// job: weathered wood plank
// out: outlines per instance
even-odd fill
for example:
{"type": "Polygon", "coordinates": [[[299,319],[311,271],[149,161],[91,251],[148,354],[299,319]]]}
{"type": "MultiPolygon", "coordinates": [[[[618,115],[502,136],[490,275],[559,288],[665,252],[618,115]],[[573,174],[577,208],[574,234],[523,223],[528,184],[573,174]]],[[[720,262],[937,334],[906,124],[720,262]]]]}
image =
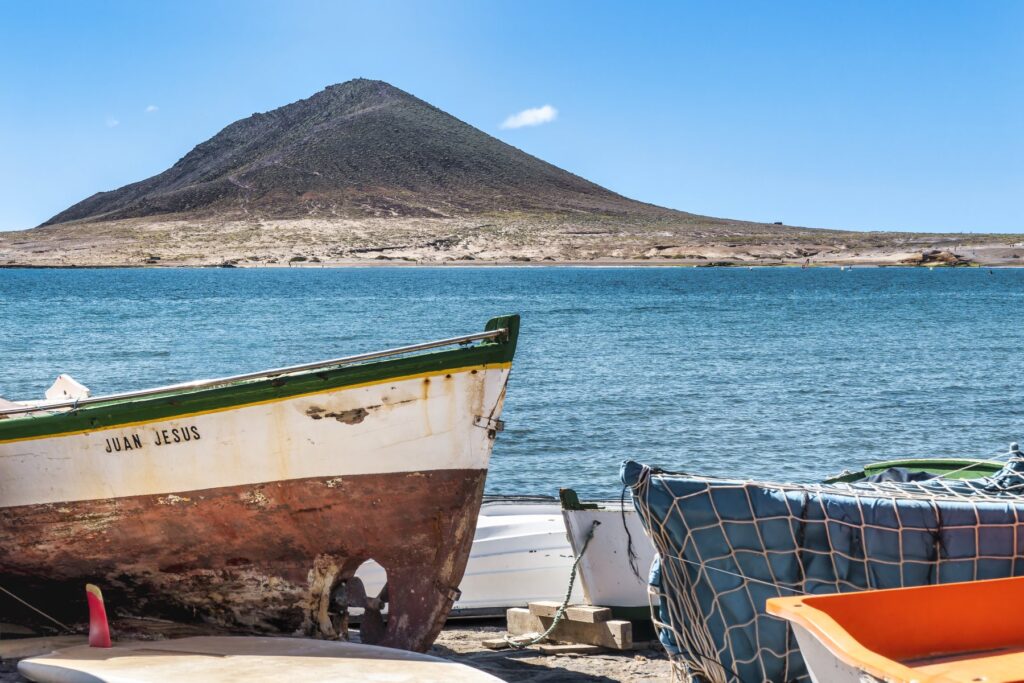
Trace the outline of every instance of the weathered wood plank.
{"type": "MultiPolygon", "coordinates": [[[[607,621],[612,618],[612,609],[588,605],[571,605],[566,608],[565,617],[571,620],[592,623],[607,621]]],[[[535,616],[553,618],[562,604],[556,601],[533,601],[528,604],[529,612],[535,616]]]]}
{"type": "MultiPolygon", "coordinates": [[[[624,620],[614,620],[592,623],[563,619],[549,636],[549,640],[559,643],[571,643],[595,645],[618,650],[627,650],[633,648],[632,623],[624,620]]],[[[507,611],[507,622],[509,633],[513,636],[518,636],[545,632],[553,622],[553,618],[538,616],[529,609],[514,608],[507,611]]]]}
{"type": "Polygon", "coordinates": [[[566,618],[572,621],[591,623],[596,623],[605,622],[611,620],[613,615],[610,608],[585,605],[580,605],[576,606],[571,606],[566,609],[566,618]]]}
{"type": "Polygon", "coordinates": [[[561,602],[555,601],[535,601],[528,603],[528,609],[531,614],[538,617],[546,617],[553,618],[561,604],[561,602]]]}
{"type": "Polygon", "coordinates": [[[507,610],[506,614],[508,631],[511,636],[519,636],[531,633],[539,633],[547,629],[542,623],[539,617],[533,616],[527,608],[512,608],[507,610]]]}

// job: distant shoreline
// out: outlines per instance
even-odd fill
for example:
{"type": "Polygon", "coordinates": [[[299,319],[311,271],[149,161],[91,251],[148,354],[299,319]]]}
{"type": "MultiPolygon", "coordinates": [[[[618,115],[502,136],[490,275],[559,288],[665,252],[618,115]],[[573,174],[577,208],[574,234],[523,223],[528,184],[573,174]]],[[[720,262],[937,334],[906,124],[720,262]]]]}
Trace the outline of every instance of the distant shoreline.
{"type": "Polygon", "coordinates": [[[1024,267],[1024,263],[994,263],[974,262],[968,265],[955,266],[940,264],[896,264],[889,262],[813,262],[808,264],[771,262],[738,262],[706,264],[698,262],[684,262],[669,260],[539,261],[465,261],[436,263],[391,260],[370,262],[307,262],[288,264],[233,265],[172,263],[162,264],[91,264],[87,265],[13,264],[0,264],[0,270],[83,270],[116,269],[151,270],[199,269],[249,270],[266,269],[292,270],[390,268],[458,269],[479,268],[612,268],[631,269],[654,268],[744,269],[976,269],[1014,269],[1024,267]]]}
{"type": "Polygon", "coordinates": [[[377,267],[672,267],[925,266],[1024,266],[1024,235],[954,235],[894,233],[846,233],[750,224],[705,225],[696,219],[694,224],[626,221],[557,217],[487,217],[440,218],[400,218],[204,219],[187,220],[167,217],[64,224],[15,233],[0,233],[0,267],[306,267],[356,268],[377,267]]]}

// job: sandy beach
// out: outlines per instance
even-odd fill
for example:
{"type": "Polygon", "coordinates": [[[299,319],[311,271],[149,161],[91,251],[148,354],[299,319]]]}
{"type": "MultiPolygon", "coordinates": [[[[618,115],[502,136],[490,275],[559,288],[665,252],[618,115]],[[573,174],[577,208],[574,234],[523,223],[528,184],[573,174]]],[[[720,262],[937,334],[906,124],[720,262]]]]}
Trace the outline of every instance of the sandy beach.
{"type": "MultiPolygon", "coordinates": [[[[544,655],[536,648],[521,650],[491,650],[484,647],[482,641],[502,637],[506,631],[502,620],[484,622],[454,621],[449,623],[428,653],[483,671],[508,682],[549,683],[559,682],[572,683],[645,683],[670,680],[670,665],[663,651],[656,649],[646,649],[623,652],[607,650],[597,654],[574,654],[544,655]]],[[[0,683],[27,683],[27,679],[18,674],[16,660],[2,660],[0,664],[0,683]]],[[[193,635],[204,630],[191,627],[177,627],[174,636],[193,635]]]]}
{"type": "Polygon", "coordinates": [[[501,218],[367,218],[237,219],[230,217],[189,220],[162,218],[73,223],[0,234],[0,267],[159,267],[163,266],[332,267],[376,265],[680,265],[684,266],[819,265],[852,266],[951,265],[1018,266],[1024,259],[1024,242],[1019,235],[955,235],[869,232],[855,233],[747,223],[739,223],[709,233],[678,222],[661,224],[628,220],[501,218]]]}
{"type": "Polygon", "coordinates": [[[443,631],[430,653],[485,671],[505,681],[582,683],[587,682],[604,682],[643,683],[670,680],[671,667],[663,649],[647,649],[623,652],[607,650],[599,654],[542,655],[535,647],[520,651],[506,650],[490,650],[481,645],[484,640],[503,637],[505,630],[503,622],[476,623],[452,621],[443,631]]]}

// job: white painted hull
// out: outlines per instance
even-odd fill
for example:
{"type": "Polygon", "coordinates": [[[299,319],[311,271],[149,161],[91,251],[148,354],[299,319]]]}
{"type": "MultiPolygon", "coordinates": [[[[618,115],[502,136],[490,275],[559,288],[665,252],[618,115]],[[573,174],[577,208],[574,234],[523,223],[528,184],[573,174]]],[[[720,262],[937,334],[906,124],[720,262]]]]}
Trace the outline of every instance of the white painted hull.
{"type": "Polygon", "coordinates": [[[800,648],[800,653],[808,670],[812,683],[872,683],[877,680],[838,658],[813,635],[801,625],[790,622],[800,648]]]}
{"type": "Polygon", "coordinates": [[[562,510],[573,551],[580,554],[594,522],[599,522],[580,562],[579,572],[583,591],[588,604],[622,609],[638,612],[649,608],[647,576],[656,552],[635,510],[627,506],[624,510],[618,501],[598,503],[598,509],[576,510],[562,510]],[[630,563],[627,549],[630,536],[636,557],[636,573],[630,563]]]}
{"type": "Polygon", "coordinates": [[[0,443],[0,508],[166,494],[303,479],[440,470],[487,470],[492,441],[487,430],[473,423],[478,416],[499,415],[508,368],[500,366],[486,369],[467,369],[379,382],[212,412],[98,431],[0,443]]]}

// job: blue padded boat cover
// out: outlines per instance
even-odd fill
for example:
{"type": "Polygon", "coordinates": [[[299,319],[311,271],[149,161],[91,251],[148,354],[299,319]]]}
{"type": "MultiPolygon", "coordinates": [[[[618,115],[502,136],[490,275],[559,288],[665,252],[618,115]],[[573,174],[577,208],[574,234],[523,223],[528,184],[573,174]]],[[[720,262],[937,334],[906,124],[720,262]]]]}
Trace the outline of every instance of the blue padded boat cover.
{"type": "Polygon", "coordinates": [[[849,484],[777,484],[714,479],[667,472],[626,460],[620,475],[658,551],[649,579],[658,596],[654,617],[660,639],[673,660],[677,675],[715,682],[805,681],[810,680],[787,622],[765,614],[765,601],[772,597],[854,591],[1005,577],[1024,574],[1024,458],[1014,456],[1000,472],[989,478],[970,480],[933,479],[919,482],[861,482],[849,484]]]}

